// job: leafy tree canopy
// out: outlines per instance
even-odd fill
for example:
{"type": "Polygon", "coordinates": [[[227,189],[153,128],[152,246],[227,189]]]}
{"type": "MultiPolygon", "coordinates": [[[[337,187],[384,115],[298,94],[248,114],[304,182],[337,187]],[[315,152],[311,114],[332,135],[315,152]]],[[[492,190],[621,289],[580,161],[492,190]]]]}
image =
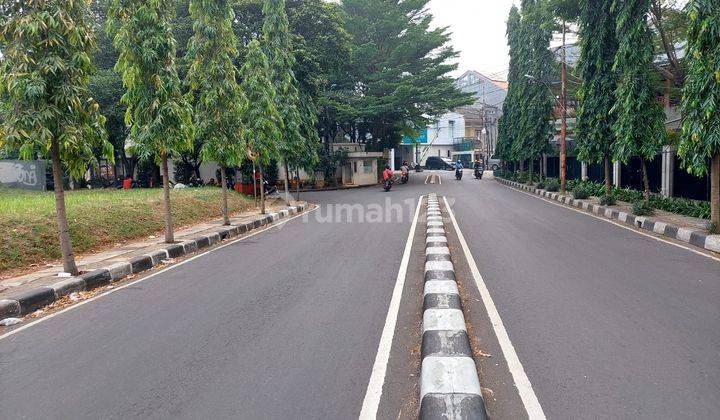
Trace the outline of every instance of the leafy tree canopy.
{"type": "Polygon", "coordinates": [[[272,160],[278,157],[279,153],[278,144],[281,138],[282,120],[275,103],[275,92],[271,80],[272,75],[270,70],[268,61],[258,41],[254,39],[248,46],[245,62],[240,72],[241,80],[241,88],[250,105],[246,107],[242,120],[245,128],[243,137],[252,158],[264,166],[269,165],[272,160]]]}
{"type": "Polygon", "coordinates": [[[349,132],[351,136],[367,143],[370,149],[381,149],[385,147],[394,147],[401,141],[402,133],[417,127],[425,127],[434,118],[450,109],[473,102],[472,95],[461,93],[448,73],[457,67],[449,62],[458,55],[449,45],[449,34],[446,28],[430,29],[432,17],[427,8],[427,0],[402,1],[398,0],[344,0],[341,2],[347,29],[352,37],[353,51],[346,79],[340,81],[345,92],[351,93],[349,113],[339,117],[351,120],[349,132]]]}
{"type": "Polygon", "coordinates": [[[187,77],[191,91],[195,96],[195,115],[196,136],[202,140],[202,156],[204,161],[213,161],[225,168],[240,166],[245,155],[242,139],[242,127],[241,116],[246,103],[236,79],[237,71],[234,63],[238,56],[237,41],[232,28],[234,13],[228,0],[192,0],[190,4],[191,15],[194,20],[194,33],[189,42],[188,60],[189,68],[187,77]]]}
{"type": "Polygon", "coordinates": [[[4,14],[0,28],[0,43],[3,47],[3,59],[0,63],[0,96],[13,106],[2,107],[4,139],[5,146],[19,151],[20,158],[29,159],[47,155],[52,147],[56,147],[61,161],[73,176],[80,177],[85,173],[88,163],[96,162],[93,149],[100,149],[108,159],[113,159],[113,146],[106,140],[105,119],[100,113],[98,103],[90,97],[88,89],[89,78],[94,69],[90,58],[96,43],[87,1],[62,2],[50,1],[36,1],[31,3],[19,2],[3,2],[4,14]]]}
{"type": "Polygon", "coordinates": [[[176,44],[172,31],[171,21],[174,11],[171,0],[112,0],[108,30],[113,36],[115,46],[120,53],[115,70],[122,74],[126,91],[121,100],[128,107],[125,116],[125,124],[131,127],[129,136],[138,154],[146,159],[154,155],[157,159],[193,148],[192,110],[182,93],[176,62],[176,44]]]}
{"type": "Polygon", "coordinates": [[[689,57],[687,81],[684,88],[683,105],[684,122],[682,128],[682,137],[679,153],[689,171],[700,176],[709,173],[709,160],[720,153],[720,2],[716,0],[690,0],[686,10],[690,20],[688,36],[688,53],[689,57]]]}

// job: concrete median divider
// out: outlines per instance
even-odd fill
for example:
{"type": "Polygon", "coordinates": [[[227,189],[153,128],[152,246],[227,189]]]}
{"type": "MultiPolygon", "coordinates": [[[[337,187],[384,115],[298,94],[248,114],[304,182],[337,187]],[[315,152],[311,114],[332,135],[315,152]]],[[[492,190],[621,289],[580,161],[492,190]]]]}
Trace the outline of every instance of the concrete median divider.
{"type": "Polygon", "coordinates": [[[446,419],[450,420],[469,419],[487,419],[480,383],[462,310],[460,297],[440,205],[436,194],[428,195],[427,212],[425,277],[422,337],[422,354],[420,400],[420,419],[425,420],[446,419]]]}

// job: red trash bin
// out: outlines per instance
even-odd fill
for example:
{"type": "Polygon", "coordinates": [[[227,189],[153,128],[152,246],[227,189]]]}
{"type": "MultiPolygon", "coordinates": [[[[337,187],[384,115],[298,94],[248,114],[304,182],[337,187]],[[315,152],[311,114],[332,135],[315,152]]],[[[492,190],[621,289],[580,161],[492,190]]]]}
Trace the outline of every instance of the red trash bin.
{"type": "Polygon", "coordinates": [[[132,178],[128,178],[123,181],[123,189],[131,189],[132,187],[132,183],[133,179],[132,178]]]}

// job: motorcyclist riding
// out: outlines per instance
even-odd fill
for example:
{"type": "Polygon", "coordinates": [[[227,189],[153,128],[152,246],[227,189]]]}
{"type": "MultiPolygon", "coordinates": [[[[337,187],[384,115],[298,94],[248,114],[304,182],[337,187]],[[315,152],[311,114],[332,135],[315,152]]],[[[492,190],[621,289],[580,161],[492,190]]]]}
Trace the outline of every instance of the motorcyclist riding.
{"type": "Polygon", "coordinates": [[[462,162],[458,160],[456,163],[455,167],[456,173],[455,171],[456,178],[457,180],[461,180],[462,176],[463,166],[462,162]]]}
{"type": "Polygon", "coordinates": [[[485,168],[483,162],[481,161],[475,161],[474,164],[474,172],[475,178],[480,179],[481,179],[485,168]]]}
{"type": "Polygon", "coordinates": [[[407,183],[409,179],[409,167],[406,161],[403,161],[403,163],[400,169],[401,171],[401,183],[407,183]]]}
{"type": "Polygon", "coordinates": [[[389,191],[392,185],[394,178],[394,173],[390,168],[390,166],[386,166],[384,171],[383,172],[383,183],[385,191],[389,191]]]}

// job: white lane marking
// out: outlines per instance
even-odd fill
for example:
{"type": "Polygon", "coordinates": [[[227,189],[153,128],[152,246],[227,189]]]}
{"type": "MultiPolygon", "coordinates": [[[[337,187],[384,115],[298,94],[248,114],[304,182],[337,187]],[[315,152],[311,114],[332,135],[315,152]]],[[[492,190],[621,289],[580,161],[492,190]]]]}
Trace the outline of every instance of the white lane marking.
{"type": "Polygon", "coordinates": [[[425,184],[427,185],[430,178],[430,175],[427,175],[424,183],[425,184]]]}
{"type": "Polygon", "coordinates": [[[85,300],[20,327],[0,336],[0,340],[4,339],[20,332],[40,323],[44,322],[64,313],[111,294],[145,281],[164,273],[182,266],[194,260],[244,240],[251,238],[264,232],[281,226],[295,219],[315,211],[320,207],[316,204],[313,209],[290,218],[281,222],[244,236],[212,249],[189,258],[181,262],[168,267],[135,281],[120,286],[86,300],[85,300]]]}
{"type": "MultiPolygon", "coordinates": [[[[619,227],[643,236],[654,239],[658,241],[666,243],[702,256],[720,262],[720,258],[715,256],[683,245],[666,239],[643,232],[628,226],[603,217],[574,208],[565,206],[554,201],[538,197],[543,201],[547,203],[583,214],[587,216],[592,217],[605,222],[613,224],[619,227]]],[[[690,233],[693,231],[681,227],[678,232],[678,239],[681,240],[686,236],[689,242],[690,233]]],[[[534,195],[523,191],[517,190],[511,187],[500,184],[506,188],[533,197],[537,197],[534,195]]],[[[645,220],[645,218],[636,218],[636,223],[640,220],[645,220]]]]}
{"type": "Polygon", "coordinates": [[[426,309],[423,314],[423,332],[440,330],[443,331],[466,330],[464,315],[460,309],[426,309]]]}
{"type": "Polygon", "coordinates": [[[411,252],[413,240],[418,222],[423,196],[419,199],[402,258],[391,300],[370,378],[364,399],[359,419],[368,420],[376,418],[381,398],[395,330],[411,252]]]}
{"type": "Polygon", "coordinates": [[[471,357],[446,357],[428,356],[423,359],[421,373],[421,391],[420,402],[428,393],[434,393],[449,394],[456,393],[481,395],[481,389],[474,361],[471,357]]]}
{"type": "Polygon", "coordinates": [[[444,198],[446,207],[468,263],[472,274],[485,306],[504,356],[526,411],[530,420],[546,420],[545,415],[530,381],[525,372],[498,311],[483,279],[466,241],[460,229],[454,214],[446,198],[444,198]]]}

